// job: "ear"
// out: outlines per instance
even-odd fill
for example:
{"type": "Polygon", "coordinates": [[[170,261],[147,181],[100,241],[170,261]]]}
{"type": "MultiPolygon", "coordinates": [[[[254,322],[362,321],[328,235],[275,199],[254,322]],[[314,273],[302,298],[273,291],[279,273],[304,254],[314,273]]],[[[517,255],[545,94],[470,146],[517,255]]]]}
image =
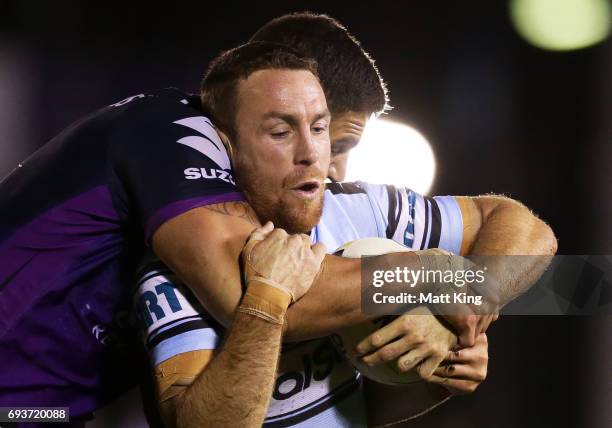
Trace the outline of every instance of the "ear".
{"type": "Polygon", "coordinates": [[[216,128],[216,130],[220,138],[228,153],[231,162],[233,163],[233,147],[231,142],[229,138],[226,133],[225,133],[218,128],[216,128]]]}

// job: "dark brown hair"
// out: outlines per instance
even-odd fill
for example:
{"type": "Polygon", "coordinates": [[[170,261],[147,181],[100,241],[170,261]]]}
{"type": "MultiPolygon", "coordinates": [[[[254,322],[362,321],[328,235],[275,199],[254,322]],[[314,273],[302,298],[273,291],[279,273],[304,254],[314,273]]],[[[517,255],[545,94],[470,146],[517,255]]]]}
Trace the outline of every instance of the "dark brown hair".
{"type": "Polygon", "coordinates": [[[263,41],[284,44],[298,50],[302,56],[313,58],[317,62],[319,78],[327,99],[328,106],[333,115],[351,111],[380,114],[389,108],[387,89],[373,61],[357,40],[350,34],[346,28],[333,18],[308,12],[304,12],[281,16],[267,23],[254,34],[250,41],[263,41]]]}
{"type": "Polygon", "coordinates": [[[254,72],[266,69],[280,69],[307,70],[311,72],[317,77],[317,66],[314,60],[302,56],[292,48],[280,44],[264,42],[251,42],[224,52],[211,62],[201,84],[201,97],[203,105],[216,125],[220,129],[231,137],[235,137],[235,120],[237,101],[237,85],[239,80],[248,78],[254,72]]]}

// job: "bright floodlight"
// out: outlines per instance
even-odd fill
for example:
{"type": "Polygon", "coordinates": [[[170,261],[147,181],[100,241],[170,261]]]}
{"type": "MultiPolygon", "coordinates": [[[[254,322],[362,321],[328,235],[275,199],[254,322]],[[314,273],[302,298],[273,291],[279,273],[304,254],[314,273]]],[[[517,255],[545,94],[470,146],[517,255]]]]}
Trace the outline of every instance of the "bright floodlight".
{"type": "Polygon", "coordinates": [[[607,38],[610,32],[611,20],[610,5],[608,0],[512,0],[510,4],[510,12],[513,23],[519,34],[530,43],[542,49],[559,51],[580,49],[591,46],[607,38]]]}
{"type": "Polygon", "coordinates": [[[351,151],[347,171],[347,181],[355,181],[359,180],[371,183],[390,184],[407,187],[422,194],[427,194],[433,182],[435,171],[435,158],[429,143],[418,131],[406,125],[381,119],[375,119],[368,122],[361,141],[357,147],[351,151]]]}

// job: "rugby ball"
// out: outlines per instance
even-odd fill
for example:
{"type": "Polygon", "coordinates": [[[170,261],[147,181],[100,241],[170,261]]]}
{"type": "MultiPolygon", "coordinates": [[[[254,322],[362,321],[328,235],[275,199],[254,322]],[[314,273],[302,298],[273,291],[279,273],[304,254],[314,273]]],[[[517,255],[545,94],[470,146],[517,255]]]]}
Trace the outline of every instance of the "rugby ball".
{"type": "MultiPolygon", "coordinates": [[[[346,328],[331,336],[331,340],[338,351],[364,376],[377,382],[392,385],[404,385],[414,383],[422,380],[414,371],[402,372],[397,369],[397,360],[374,366],[370,366],[363,362],[354,350],[357,344],[391,320],[395,316],[388,316],[369,321],[365,323],[346,328]]],[[[349,242],[337,249],[334,255],[351,258],[359,258],[369,256],[374,256],[394,252],[406,252],[412,250],[392,240],[381,238],[365,238],[349,242]]]]}

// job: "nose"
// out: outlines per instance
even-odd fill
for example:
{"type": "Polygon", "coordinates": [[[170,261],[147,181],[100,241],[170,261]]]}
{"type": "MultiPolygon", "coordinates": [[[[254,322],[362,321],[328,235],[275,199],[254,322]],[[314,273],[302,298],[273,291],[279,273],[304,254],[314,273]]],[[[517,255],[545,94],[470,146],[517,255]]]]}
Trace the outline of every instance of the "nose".
{"type": "Polygon", "coordinates": [[[309,166],[314,164],[319,161],[321,148],[316,139],[311,135],[310,128],[307,131],[301,132],[296,145],[295,154],[295,164],[309,166]]]}

